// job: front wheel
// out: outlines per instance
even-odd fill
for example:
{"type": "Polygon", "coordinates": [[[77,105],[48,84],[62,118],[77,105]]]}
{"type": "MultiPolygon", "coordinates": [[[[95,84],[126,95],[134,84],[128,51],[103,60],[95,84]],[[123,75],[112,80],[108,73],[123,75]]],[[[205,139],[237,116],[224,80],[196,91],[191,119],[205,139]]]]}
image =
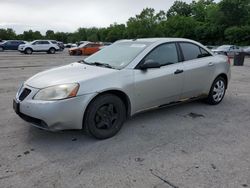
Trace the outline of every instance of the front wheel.
{"type": "Polygon", "coordinates": [[[26,48],[28,49],[25,49],[24,53],[27,54],[32,54],[33,52],[31,48],[26,48]]]}
{"type": "Polygon", "coordinates": [[[213,105],[219,104],[223,99],[226,91],[226,82],[224,78],[223,77],[219,77],[217,78],[216,78],[211,87],[210,92],[207,99],[207,103],[213,105]]]}
{"type": "Polygon", "coordinates": [[[101,95],[92,101],[87,109],[85,114],[84,123],[83,127],[86,132],[92,136],[98,139],[106,139],[112,137],[118,133],[122,126],[126,118],[126,110],[125,106],[123,102],[120,98],[115,95],[111,94],[104,94],[106,95],[101,95]]]}
{"type": "Polygon", "coordinates": [[[3,52],[4,50],[4,48],[2,47],[0,47],[0,52],[3,52]]]}

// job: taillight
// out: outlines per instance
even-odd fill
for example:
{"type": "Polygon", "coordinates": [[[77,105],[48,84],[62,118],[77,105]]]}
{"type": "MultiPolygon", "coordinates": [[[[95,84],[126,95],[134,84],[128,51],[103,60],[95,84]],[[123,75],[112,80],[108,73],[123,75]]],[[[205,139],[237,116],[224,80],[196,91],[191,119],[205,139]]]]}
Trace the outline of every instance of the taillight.
{"type": "Polygon", "coordinates": [[[229,66],[231,63],[230,58],[231,57],[227,56],[228,60],[228,61],[229,66]]]}

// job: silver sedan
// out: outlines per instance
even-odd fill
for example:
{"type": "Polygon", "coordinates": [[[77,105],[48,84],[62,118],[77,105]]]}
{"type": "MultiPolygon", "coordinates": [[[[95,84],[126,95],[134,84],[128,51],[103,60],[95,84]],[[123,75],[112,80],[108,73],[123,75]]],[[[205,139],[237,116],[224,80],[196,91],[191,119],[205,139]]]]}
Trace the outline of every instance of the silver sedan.
{"type": "Polygon", "coordinates": [[[205,47],[199,43],[188,39],[170,38],[153,38],[149,39],[120,40],[84,60],[60,67],[51,69],[37,74],[25,81],[18,91],[13,101],[13,107],[16,113],[23,119],[40,128],[53,131],[67,129],[83,129],[89,134],[98,139],[105,139],[114,136],[121,128],[126,118],[142,111],[153,108],[166,106],[170,104],[177,103],[192,99],[204,98],[206,102],[212,105],[219,104],[222,100],[226,91],[230,77],[230,62],[226,56],[213,54],[205,47]]]}

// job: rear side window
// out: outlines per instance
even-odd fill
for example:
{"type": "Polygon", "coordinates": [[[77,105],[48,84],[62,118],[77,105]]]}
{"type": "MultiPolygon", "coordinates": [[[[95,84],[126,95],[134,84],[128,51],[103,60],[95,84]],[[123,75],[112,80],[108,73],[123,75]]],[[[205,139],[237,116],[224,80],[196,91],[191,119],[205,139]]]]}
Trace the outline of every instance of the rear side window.
{"type": "Polygon", "coordinates": [[[40,45],[41,44],[51,44],[47,41],[41,41],[40,45]]]}
{"type": "Polygon", "coordinates": [[[166,43],[168,44],[164,44],[157,47],[153,50],[146,56],[145,61],[150,60],[152,60],[161,64],[161,65],[165,65],[177,63],[178,61],[178,55],[175,43],[166,43]]]}
{"type": "Polygon", "coordinates": [[[182,50],[185,62],[186,61],[195,59],[200,58],[201,53],[200,49],[201,48],[196,45],[189,43],[180,43],[180,46],[182,50]]]}

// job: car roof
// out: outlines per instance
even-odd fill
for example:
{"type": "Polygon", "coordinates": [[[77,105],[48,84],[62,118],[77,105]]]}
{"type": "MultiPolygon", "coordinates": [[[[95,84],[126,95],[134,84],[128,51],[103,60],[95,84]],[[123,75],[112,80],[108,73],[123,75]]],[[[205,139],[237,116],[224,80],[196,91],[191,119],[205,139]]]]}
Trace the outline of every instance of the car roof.
{"type": "Polygon", "coordinates": [[[197,43],[198,42],[189,39],[183,38],[139,38],[137,39],[129,39],[119,40],[118,42],[134,41],[141,42],[155,43],[158,42],[193,42],[197,43]]]}
{"type": "Polygon", "coordinates": [[[189,42],[195,44],[199,46],[201,46],[208,51],[209,51],[209,49],[200,43],[196,41],[190,39],[182,38],[141,38],[137,39],[130,39],[120,40],[114,43],[132,42],[145,43],[149,43],[147,44],[148,46],[155,45],[159,45],[164,43],[173,42],[189,42]]]}

